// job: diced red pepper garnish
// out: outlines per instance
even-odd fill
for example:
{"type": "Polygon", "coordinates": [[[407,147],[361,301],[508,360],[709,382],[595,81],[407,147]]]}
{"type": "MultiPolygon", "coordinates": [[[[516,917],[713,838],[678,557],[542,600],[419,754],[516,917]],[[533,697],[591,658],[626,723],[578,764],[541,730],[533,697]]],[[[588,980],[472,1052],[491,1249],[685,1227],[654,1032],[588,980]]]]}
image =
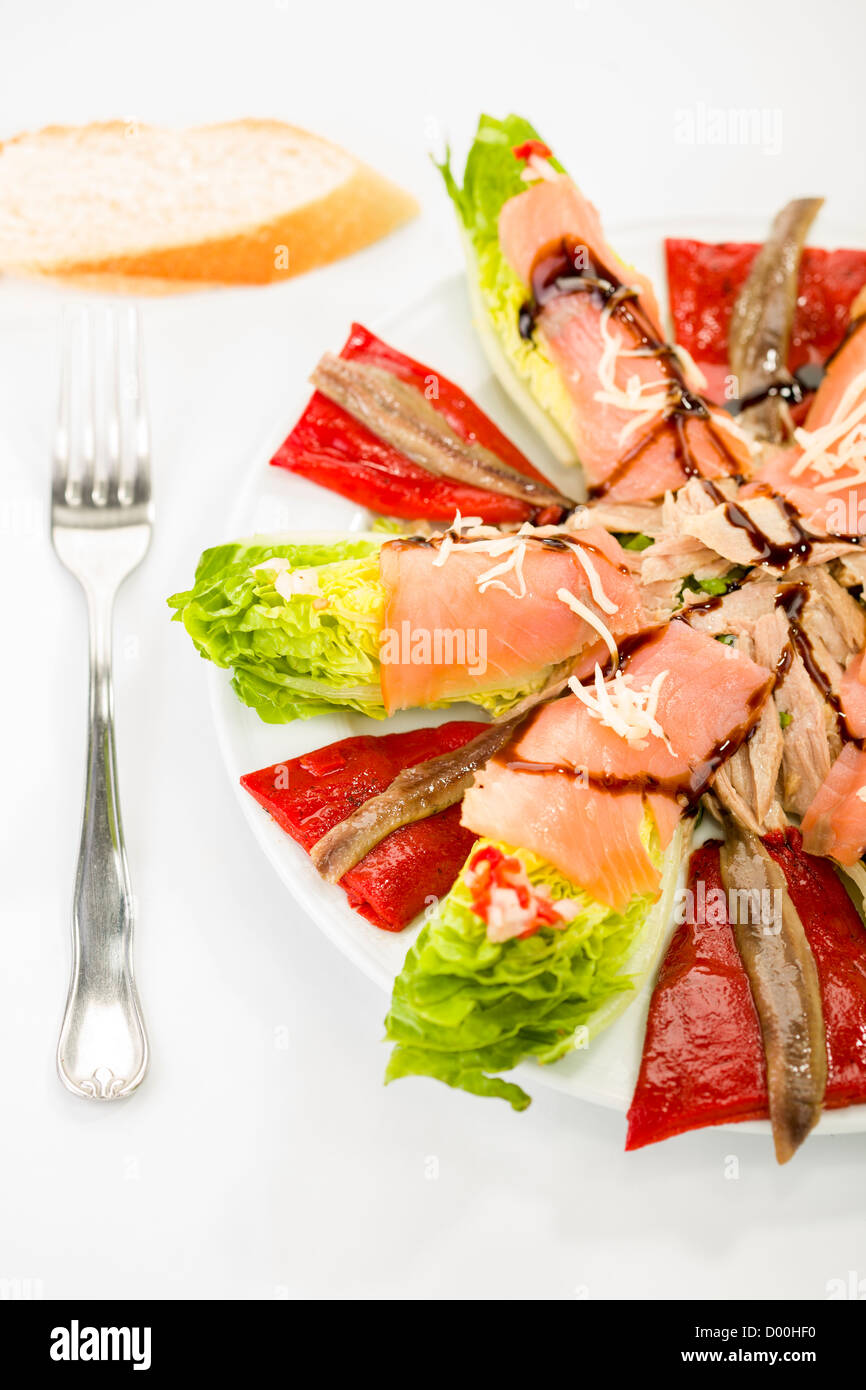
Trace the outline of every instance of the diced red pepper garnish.
{"type": "Polygon", "coordinates": [[[532,155],[536,155],[542,158],[548,159],[552,157],[552,151],[545,143],[538,139],[530,139],[523,143],[512,148],[512,152],[517,159],[528,160],[532,155]]]}
{"type": "MultiPolygon", "coordinates": [[[[296,425],[270,462],[309,479],[374,512],[403,519],[425,519],[450,522],[458,509],[463,516],[479,516],[489,524],[517,523],[532,519],[538,524],[554,523],[562,517],[560,508],[535,508],[519,499],[500,495],[431,473],[383,441],[352,416],[317,391],[296,425]]],[[[392,348],[359,324],[354,324],[340,356],[379,366],[420,391],[462,439],[476,441],[522,474],[542,481],[542,475],[476,404],[443,375],[392,348]]]]}
{"type": "MultiPolygon", "coordinates": [[[[708,380],[708,393],[715,401],[725,400],[725,378],[729,373],[727,339],[734,304],[760,247],[754,243],[704,243],[696,240],[671,238],[665,241],[669,297],[676,341],[688,350],[708,380]]],[[[797,301],[787,365],[792,372],[809,363],[823,363],[839,344],[846,329],[853,300],[866,282],[866,250],[805,248],[801,259],[797,301]]]]}
{"type": "MultiPolygon", "coordinates": [[[[308,852],[324,834],[372,796],[383,792],[401,770],[465,744],[485,726],[476,721],[453,721],[438,727],[391,734],[350,737],[310,753],[243,776],[240,782],[289,834],[308,852]]],[[[476,836],[460,825],[460,804],[391,833],[340,880],[353,908],[379,928],[399,932],[434,899],[445,897],[468,855],[476,836]]]]}
{"type": "Polygon", "coordinates": [[[527,911],[533,908],[533,917],[528,927],[517,938],[523,939],[534,934],[541,926],[550,925],[562,928],[568,924],[544,891],[534,890],[528,879],[526,868],[516,856],[506,856],[495,845],[485,845],[475,852],[467,864],[473,910],[488,926],[493,887],[506,888],[515,893],[520,909],[527,911]]]}
{"type": "MultiPolygon", "coordinates": [[[[688,884],[696,902],[719,907],[705,924],[687,922],[677,929],[659,973],[649,1012],[641,1067],[631,1107],[626,1148],[633,1149],[703,1126],[768,1117],[766,1070],[760,1027],[748,981],[724,907],[718,843],[708,842],[692,855],[688,884]]],[[[816,963],[821,990],[828,1054],[826,1109],[866,1101],[866,930],[831,862],[804,853],[799,830],[767,835],[763,843],[785,874],[792,902],[799,914],[816,963]]]]}

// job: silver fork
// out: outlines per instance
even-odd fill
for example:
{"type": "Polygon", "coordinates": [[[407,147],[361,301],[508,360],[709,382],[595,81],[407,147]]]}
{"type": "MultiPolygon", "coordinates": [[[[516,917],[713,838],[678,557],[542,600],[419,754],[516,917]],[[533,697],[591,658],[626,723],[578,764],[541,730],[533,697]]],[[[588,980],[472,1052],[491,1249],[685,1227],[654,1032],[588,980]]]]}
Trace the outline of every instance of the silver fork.
{"type": "Polygon", "coordinates": [[[83,586],[88,602],[90,655],[89,730],[84,811],[73,905],[73,952],[71,981],[57,1052],[59,1077],[71,1092],[91,1099],[114,1100],[131,1094],[141,1082],[148,1066],[148,1045],[135,983],[132,958],[133,904],[120,815],[114,734],[111,644],[113,601],[120,584],[140,563],[149,547],[152,525],[149,430],[145,400],[140,325],[137,309],[82,310],[64,315],[59,413],[55,439],[51,515],[52,542],[59,558],[83,586]]]}

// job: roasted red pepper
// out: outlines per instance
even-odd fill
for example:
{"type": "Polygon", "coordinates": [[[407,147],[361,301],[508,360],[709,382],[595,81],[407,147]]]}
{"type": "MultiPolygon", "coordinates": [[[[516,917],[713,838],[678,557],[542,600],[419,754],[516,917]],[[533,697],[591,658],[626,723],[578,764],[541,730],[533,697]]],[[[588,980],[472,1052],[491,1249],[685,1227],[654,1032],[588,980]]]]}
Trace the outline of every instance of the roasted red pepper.
{"type": "MultiPolygon", "coordinates": [[[[383,441],[335,403],[316,391],[297,424],[270,462],[305,477],[374,512],[403,519],[451,521],[458,509],[463,516],[479,516],[489,524],[520,523],[532,519],[540,525],[558,521],[563,513],[557,507],[535,508],[523,501],[432,474],[383,441]]],[[[395,350],[359,324],[354,324],[340,356],[380,366],[423,393],[461,438],[476,440],[504,462],[527,476],[542,480],[542,475],[469,397],[443,375],[395,350]]]]}
{"type": "MultiPolygon", "coordinates": [[[[480,722],[454,721],[438,727],[393,734],[352,736],[300,757],[243,776],[240,782],[289,834],[308,851],[326,833],[370,797],[384,791],[402,769],[465,744],[484,727],[480,722]]],[[[460,804],[391,833],[340,880],[353,908],[383,930],[400,931],[431,901],[446,895],[472,847],[476,836],[460,825],[460,804]]]]}
{"type": "MultiPolygon", "coordinates": [[[[670,305],[676,340],[687,349],[708,379],[709,396],[720,401],[724,399],[724,380],[729,371],[727,348],[728,329],[733,306],[760,246],[752,243],[709,244],[689,239],[667,239],[665,244],[670,305]]],[[[791,372],[808,363],[822,363],[838,345],[847,326],[852,302],[866,282],[866,251],[805,248],[801,261],[796,311],[787,366],[791,372]]]]}
{"type": "MultiPolygon", "coordinates": [[[[706,923],[685,923],[678,928],[662,964],[649,1010],[642,1062],[628,1120],[627,1149],[634,1149],[703,1126],[768,1117],[765,1063],[757,1014],[725,908],[717,842],[708,842],[693,854],[688,878],[693,902],[710,906],[706,923]]],[[[763,842],[785,874],[792,901],[799,914],[816,962],[821,988],[828,1054],[827,1109],[866,1101],[866,929],[830,862],[804,853],[799,830],[768,835],[763,842]]]]}

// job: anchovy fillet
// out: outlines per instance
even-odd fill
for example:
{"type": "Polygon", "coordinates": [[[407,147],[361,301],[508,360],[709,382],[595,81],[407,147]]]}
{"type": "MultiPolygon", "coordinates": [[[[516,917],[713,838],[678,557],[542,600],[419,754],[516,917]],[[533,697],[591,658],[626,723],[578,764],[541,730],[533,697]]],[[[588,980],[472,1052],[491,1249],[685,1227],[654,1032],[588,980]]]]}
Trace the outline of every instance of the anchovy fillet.
{"type": "Polygon", "coordinates": [[[382,368],[325,353],[311,376],[312,384],[322,393],[387,443],[430,472],[509,497],[513,497],[536,507],[555,506],[570,512],[578,503],[554,490],[546,482],[522,474],[479,443],[462,439],[421,392],[382,368]]]}
{"type": "MultiPolygon", "coordinates": [[[[768,237],[758,254],[735,304],[730,324],[728,343],[731,368],[738,381],[738,395],[742,401],[794,383],[786,365],[797,295],[800,260],[805,241],[813,221],[823,203],[821,198],[793,199],[777,214],[768,237]]],[[[742,410],[739,419],[761,438],[778,442],[790,436],[790,417],[782,396],[771,394],[742,410]]]]}
{"type": "Polygon", "coordinates": [[[508,742],[525,715],[517,715],[487,727],[466,744],[402,771],[384,792],[369,799],[348,817],[325,834],[311,850],[311,857],[320,874],[329,882],[337,882],[382,840],[396,829],[436,814],[459,801],[472,782],[475,773],[508,742]]]}
{"type": "Polygon", "coordinates": [[[770,1116],[778,1163],[786,1163],[817,1123],[821,1113],[827,1078],[826,1038],[819,981],[815,963],[801,920],[791,900],[784,874],[755,835],[726,820],[726,841],[721,851],[722,879],[734,906],[731,923],[758,1015],[766,1060],[770,1116]],[[772,914],[765,910],[770,903],[775,904],[772,914]]]}
{"type": "Polygon", "coordinates": [[[395,830],[446,809],[461,799],[472,783],[475,773],[509,742],[520,726],[534,709],[561,694],[567,685],[575,662],[569,660],[554,666],[544,687],[521,700],[508,715],[499,718],[464,745],[400,772],[384,792],[368,799],[354,812],[324,835],[311,850],[311,857],[320,874],[329,882],[337,882],[382,840],[395,830]]]}

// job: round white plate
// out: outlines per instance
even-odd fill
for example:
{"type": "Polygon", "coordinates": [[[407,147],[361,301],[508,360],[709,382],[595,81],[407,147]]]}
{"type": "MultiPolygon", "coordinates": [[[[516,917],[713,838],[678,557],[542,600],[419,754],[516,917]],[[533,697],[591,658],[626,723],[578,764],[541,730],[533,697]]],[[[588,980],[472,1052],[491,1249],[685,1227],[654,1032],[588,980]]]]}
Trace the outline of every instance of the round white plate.
{"type": "MultiPolygon", "coordinates": [[[[467,704],[442,711],[402,713],[385,724],[354,714],[332,714],[283,726],[267,725],[236,699],[226,671],[210,669],[212,705],[225,765],[250,829],[290,892],[333,943],[388,993],[419,926],[394,934],[375,928],[351,910],[341,888],[322,882],[306,854],[239,785],[240,776],[354,734],[427,726],[453,719],[477,717],[477,710],[467,704]]],[[[552,480],[567,488],[567,470],[560,468],[523,420],[492,375],[472,327],[464,280],[457,276],[432,288],[422,299],[384,321],[370,325],[396,347],[442,371],[468,393],[552,480]]],[[[257,532],[364,530],[372,516],[320,487],[269,465],[269,460],[296,421],[311,394],[308,384],[299,381],[296,395],[261,437],[250,460],[248,476],[218,543],[257,532]]],[[[623,1015],[584,1052],[573,1053],[551,1067],[523,1064],[513,1075],[529,1091],[544,1085],[590,1102],[624,1110],[630,1102],[639,1063],[651,980],[623,1015]]],[[[663,238],[675,234],[709,240],[761,240],[765,226],[743,217],[735,219],[682,218],[662,224],[620,228],[611,238],[622,258],[652,275],[662,303],[665,283],[663,238]]],[[[825,1114],[817,1133],[866,1132],[865,1106],[825,1114]]],[[[859,246],[863,239],[836,229],[833,237],[820,226],[815,244],[859,246]]],[[[769,1131],[766,1121],[738,1125],[737,1130],[769,1131]]]]}

